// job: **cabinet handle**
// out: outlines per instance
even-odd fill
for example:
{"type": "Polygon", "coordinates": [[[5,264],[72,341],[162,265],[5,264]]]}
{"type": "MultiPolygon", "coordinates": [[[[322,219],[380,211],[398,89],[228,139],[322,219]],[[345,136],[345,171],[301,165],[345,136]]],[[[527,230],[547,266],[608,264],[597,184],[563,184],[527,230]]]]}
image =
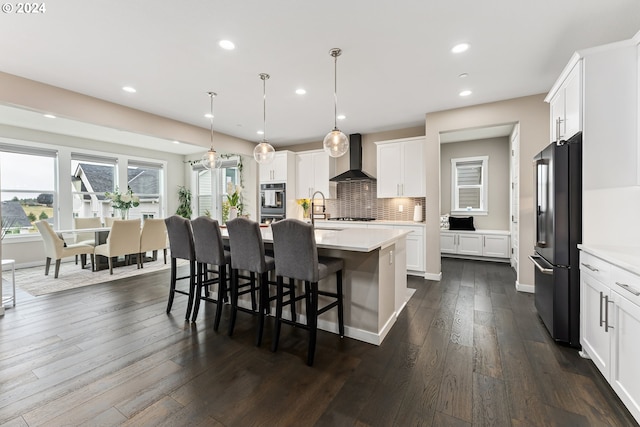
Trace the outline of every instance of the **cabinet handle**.
{"type": "Polygon", "coordinates": [[[640,296],[640,291],[638,291],[631,287],[627,284],[618,282],[616,280],[615,284],[621,287],[627,291],[631,293],[636,296],[640,296]]]}
{"type": "Polygon", "coordinates": [[[581,264],[581,265],[594,272],[598,272],[599,270],[596,268],[588,264],[582,263],[581,264]]]}
{"type": "Polygon", "coordinates": [[[600,292],[599,312],[599,314],[600,327],[602,327],[604,322],[603,319],[603,306],[602,302],[604,298],[603,292],[600,292]]]}
{"type": "Polygon", "coordinates": [[[613,303],[613,301],[609,301],[609,299],[608,295],[604,295],[605,301],[605,312],[604,317],[605,315],[604,324],[605,332],[608,332],[609,329],[614,329],[614,327],[610,326],[609,325],[608,321],[609,307],[609,303],[613,303]]]}
{"type": "Polygon", "coordinates": [[[404,195],[404,184],[400,184],[401,191],[401,195],[404,195]]]}

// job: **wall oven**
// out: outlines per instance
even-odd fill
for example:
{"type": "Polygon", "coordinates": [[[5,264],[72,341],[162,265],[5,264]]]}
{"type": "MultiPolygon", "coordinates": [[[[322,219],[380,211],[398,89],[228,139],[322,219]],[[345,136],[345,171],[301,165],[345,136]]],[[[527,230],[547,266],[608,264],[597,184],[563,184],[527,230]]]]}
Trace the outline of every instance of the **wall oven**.
{"type": "Polygon", "coordinates": [[[268,222],[268,223],[286,218],[286,183],[269,183],[260,185],[260,215],[262,223],[268,222]]]}

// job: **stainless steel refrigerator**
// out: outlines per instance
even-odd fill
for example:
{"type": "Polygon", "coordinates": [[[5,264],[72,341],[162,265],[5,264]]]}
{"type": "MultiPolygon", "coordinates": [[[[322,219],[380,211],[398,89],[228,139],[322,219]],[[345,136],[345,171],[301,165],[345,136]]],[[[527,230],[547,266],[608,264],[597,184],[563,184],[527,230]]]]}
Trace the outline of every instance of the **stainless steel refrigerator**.
{"type": "Polygon", "coordinates": [[[580,132],[567,140],[551,144],[534,157],[536,188],[535,207],[536,213],[535,254],[530,257],[535,266],[535,305],[539,315],[554,340],[576,347],[580,347],[579,341],[580,297],[579,252],[577,246],[582,240],[582,135],[580,132]]]}

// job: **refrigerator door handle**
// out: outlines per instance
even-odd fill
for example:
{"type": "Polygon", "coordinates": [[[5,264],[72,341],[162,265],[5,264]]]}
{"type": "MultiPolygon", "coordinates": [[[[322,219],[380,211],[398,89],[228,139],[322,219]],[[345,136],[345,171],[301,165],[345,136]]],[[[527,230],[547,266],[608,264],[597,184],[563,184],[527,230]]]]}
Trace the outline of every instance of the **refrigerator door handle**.
{"type": "Polygon", "coordinates": [[[544,274],[553,275],[553,269],[543,267],[537,260],[541,257],[530,255],[529,258],[534,264],[539,271],[544,274]]]}
{"type": "Polygon", "coordinates": [[[553,268],[548,268],[544,267],[536,260],[540,258],[541,257],[533,255],[529,255],[529,258],[531,261],[542,274],[547,274],[552,275],[553,273],[553,268]]]}

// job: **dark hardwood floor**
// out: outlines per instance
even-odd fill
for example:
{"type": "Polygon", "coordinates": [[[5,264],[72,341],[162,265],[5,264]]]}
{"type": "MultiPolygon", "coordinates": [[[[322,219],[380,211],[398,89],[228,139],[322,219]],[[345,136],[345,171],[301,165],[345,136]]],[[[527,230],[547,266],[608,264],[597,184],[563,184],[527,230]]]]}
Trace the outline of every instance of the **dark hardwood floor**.
{"type": "Polygon", "coordinates": [[[165,315],[169,273],[165,271],[35,298],[19,293],[18,305],[0,318],[0,425],[22,426],[117,425],[183,426],[522,426],[628,426],[637,425],[589,360],[580,359],[576,350],[553,344],[535,312],[532,295],[515,292],[513,271],[505,264],[443,259],[443,281],[433,282],[410,277],[409,284],[417,290],[383,344],[378,347],[320,331],[314,367],[305,366],[306,332],[284,326],[278,353],[270,353],[270,321],[262,348],[254,347],[255,318],[240,312],[233,338],[225,334],[229,310],[225,310],[219,333],[211,330],[215,306],[205,303],[195,324],[183,322],[186,298],[177,296],[171,316],[165,315]]]}

